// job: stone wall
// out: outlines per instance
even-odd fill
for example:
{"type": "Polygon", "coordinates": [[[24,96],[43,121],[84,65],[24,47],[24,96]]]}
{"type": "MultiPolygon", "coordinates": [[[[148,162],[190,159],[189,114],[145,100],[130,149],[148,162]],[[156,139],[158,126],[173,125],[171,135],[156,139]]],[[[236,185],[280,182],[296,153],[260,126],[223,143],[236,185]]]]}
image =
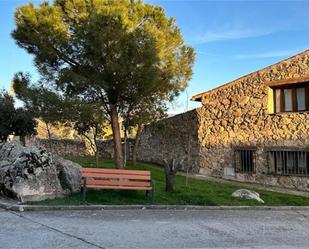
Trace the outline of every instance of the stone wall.
{"type": "Polygon", "coordinates": [[[186,113],[174,116],[157,122],[145,127],[141,135],[141,139],[138,151],[138,159],[141,161],[154,163],[163,165],[163,159],[170,160],[174,158],[178,160],[178,162],[182,161],[183,170],[184,169],[189,166],[190,171],[198,172],[199,159],[198,128],[199,117],[196,110],[193,110],[186,113]]]}
{"type": "Polygon", "coordinates": [[[241,174],[236,175],[236,180],[257,182],[274,185],[284,185],[288,187],[293,187],[297,186],[301,189],[309,190],[308,184],[309,184],[308,178],[304,177],[281,177],[273,175],[273,170],[269,168],[267,153],[270,147],[280,147],[278,146],[304,148],[309,147],[309,113],[287,113],[275,114],[271,113],[272,98],[269,98],[270,90],[265,83],[273,80],[297,78],[303,76],[309,75],[309,51],[303,53],[271,66],[238,79],[226,85],[208,92],[203,95],[202,100],[203,106],[200,111],[202,120],[199,127],[199,137],[201,148],[200,173],[221,177],[224,175],[224,167],[233,167],[234,151],[233,147],[240,146],[253,146],[257,148],[256,173],[251,175],[241,174]]]}
{"type": "Polygon", "coordinates": [[[89,155],[89,153],[86,147],[85,142],[81,140],[65,139],[50,139],[52,140],[36,138],[31,138],[26,141],[26,146],[30,145],[41,146],[47,149],[47,151],[51,153],[52,154],[62,156],[85,156],[89,155]]]}
{"type": "MultiPolygon", "coordinates": [[[[42,146],[46,148],[48,152],[56,155],[63,156],[89,156],[90,154],[89,150],[86,145],[84,141],[80,140],[66,139],[53,139],[49,140],[47,139],[31,138],[26,141],[26,145],[31,145],[42,146]]],[[[98,143],[98,148],[100,158],[110,159],[114,157],[113,140],[99,140],[98,143]]],[[[134,142],[131,138],[127,142],[127,156],[130,160],[132,156],[132,147],[134,142]]]]}
{"type": "MultiPolygon", "coordinates": [[[[98,147],[99,155],[101,158],[110,159],[114,158],[114,144],[112,139],[108,140],[102,140],[98,141],[98,147]]],[[[134,139],[127,139],[126,146],[126,156],[128,160],[131,160],[132,158],[132,154],[134,142],[134,139]]],[[[123,151],[124,149],[124,141],[122,141],[123,145],[123,151]]]]}
{"type": "Polygon", "coordinates": [[[309,112],[275,114],[271,113],[272,101],[270,88],[264,83],[275,80],[296,78],[309,75],[309,50],[300,54],[258,71],[247,75],[203,94],[201,99],[202,107],[188,113],[184,113],[152,125],[146,128],[142,136],[140,159],[160,163],[164,157],[186,158],[187,146],[183,146],[186,142],[187,133],[189,132],[192,139],[191,146],[192,153],[191,158],[193,171],[202,174],[218,177],[224,177],[225,169],[235,169],[235,147],[242,146],[252,146],[256,148],[256,169],[254,174],[234,174],[232,178],[239,181],[254,182],[304,190],[309,190],[309,177],[292,177],[275,175],[268,162],[268,148],[281,146],[295,148],[309,148],[309,112]],[[161,130],[155,129],[156,125],[162,125],[161,130]]]}

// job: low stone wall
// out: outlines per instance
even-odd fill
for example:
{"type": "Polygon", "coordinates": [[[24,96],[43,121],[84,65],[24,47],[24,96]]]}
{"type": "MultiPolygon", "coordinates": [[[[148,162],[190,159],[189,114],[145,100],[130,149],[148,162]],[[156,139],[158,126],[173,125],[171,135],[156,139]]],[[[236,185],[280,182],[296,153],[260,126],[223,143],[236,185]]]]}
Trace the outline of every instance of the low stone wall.
{"type": "MultiPolygon", "coordinates": [[[[47,140],[49,139],[30,138],[32,139],[27,139],[26,144],[29,145],[41,146],[45,148],[52,154],[62,156],[62,157],[67,156],[89,156],[90,153],[84,141],[80,140],[64,139],[58,140],[60,139],[55,139],[47,140]]],[[[99,140],[98,145],[99,157],[107,159],[110,159],[114,157],[113,140],[99,140]]],[[[134,140],[128,138],[127,145],[127,158],[131,160],[132,154],[132,148],[134,140]]]]}
{"type": "Polygon", "coordinates": [[[64,156],[85,156],[89,155],[84,141],[78,140],[64,139],[58,140],[60,139],[49,139],[51,140],[46,139],[32,138],[26,141],[26,146],[30,145],[41,146],[47,149],[48,152],[55,155],[64,156]]]}
{"type": "MultiPolygon", "coordinates": [[[[107,159],[111,159],[114,158],[114,145],[113,140],[100,140],[99,142],[98,140],[98,145],[99,157],[107,159]]],[[[126,145],[127,143],[126,150],[127,160],[131,160],[132,158],[132,154],[134,142],[134,139],[127,139],[126,145]]],[[[124,149],[124,140],[123,142],[123,151],[124,149]]]]}

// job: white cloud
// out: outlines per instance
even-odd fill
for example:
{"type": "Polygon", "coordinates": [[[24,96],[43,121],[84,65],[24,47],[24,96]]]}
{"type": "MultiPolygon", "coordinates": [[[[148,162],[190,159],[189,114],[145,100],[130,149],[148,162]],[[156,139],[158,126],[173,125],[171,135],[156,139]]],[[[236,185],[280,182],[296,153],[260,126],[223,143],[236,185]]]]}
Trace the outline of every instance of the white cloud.
{"type": "Polygon", "coordinates": [[[259,53],[245,54],[240,54],[235,56],[236,59],[243,59],[266,58],[282,57],[286,57],[291,56],[298,53],[298,52],[302,50],[285,50],[281,51],[275,51],[259,53]]]}
{"type": "Polygon", "coordinates": [[[213,31],[208,31],[205,33],[194,38],[194,42],[202,44],[203,43],[207,43],[217,41],[231,40],[242,39],[247,38],[264,36],[270,34],[274,32],[273,30],[265,30],[245,29],[227,29],[229,30],[213,31]]]}
{"type": "Polygon", "coordinates": [[[205,52],[201,50],[195,50],[195,52],[196,54],[210,57],[218,57],[218,55],[217,54],[205,52]]]}

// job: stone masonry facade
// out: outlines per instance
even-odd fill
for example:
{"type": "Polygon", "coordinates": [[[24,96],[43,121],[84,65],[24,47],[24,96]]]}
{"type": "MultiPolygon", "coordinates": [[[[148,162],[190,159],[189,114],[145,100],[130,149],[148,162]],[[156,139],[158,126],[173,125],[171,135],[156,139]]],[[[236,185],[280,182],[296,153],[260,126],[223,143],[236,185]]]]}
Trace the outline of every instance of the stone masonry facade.
{"type": "Polygon", "coordinates": [[[145,127],[141,136],[138,153],[138,160],[162,165],[164,164],[163,160],[177,159],[177,163],[181,163],[183,170],[186,170],[189,164],[189,170],[192,172],[198,173],[199,169],[199,159],[200,149],[198,135],[199,116],[197,110],[193,110],[188,112],[168,118],[152,124],[145,127]]]}
{"type": "Polygon", "coordinates": [[[142,135],[139,153],[139,160],[161,163],[164,158],[175,158],[183,161],[184,170],[187,166],[191,172],[217,177],[226,177],[239,181],[261,183],[267,185],[279,186],[309,191],[309,177],[299,176],[278,175],[270,162],[270,151],[274,148],[309,150],[309,112],[293,112],[273,113],[273,92],[269,86],[268,82],[290,80],[309,76],[309,49],[286,60],[249,74],[219,87],[198,95],[195,99],[202,102],[202,107],[147,126],[142,135]],[[249,148],[254,148],[255,162],[254,173],[235,173],[235,154],[238,147],[249,148]]]}

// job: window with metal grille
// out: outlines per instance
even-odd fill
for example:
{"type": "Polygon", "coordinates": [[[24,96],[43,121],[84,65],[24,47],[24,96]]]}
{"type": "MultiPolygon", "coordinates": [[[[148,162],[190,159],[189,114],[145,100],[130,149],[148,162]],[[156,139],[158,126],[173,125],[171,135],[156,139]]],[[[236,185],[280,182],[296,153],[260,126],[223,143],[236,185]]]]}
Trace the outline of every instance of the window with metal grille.
{"type": "Polygon", "coordinates": [[[235,171],[239,173],[253,173],[255,170],[255,152],[256,150],[257,149],[249,147],[251,148],[235,148],[235,171]]]}
{"type": "Polygon", "coordinates": [[[270,166],[274,168],[276,174],[281,175],[307,176],[308,176],[309,172],[309,150],[273,150],[269,152],[270,154],[270,166]]]}

